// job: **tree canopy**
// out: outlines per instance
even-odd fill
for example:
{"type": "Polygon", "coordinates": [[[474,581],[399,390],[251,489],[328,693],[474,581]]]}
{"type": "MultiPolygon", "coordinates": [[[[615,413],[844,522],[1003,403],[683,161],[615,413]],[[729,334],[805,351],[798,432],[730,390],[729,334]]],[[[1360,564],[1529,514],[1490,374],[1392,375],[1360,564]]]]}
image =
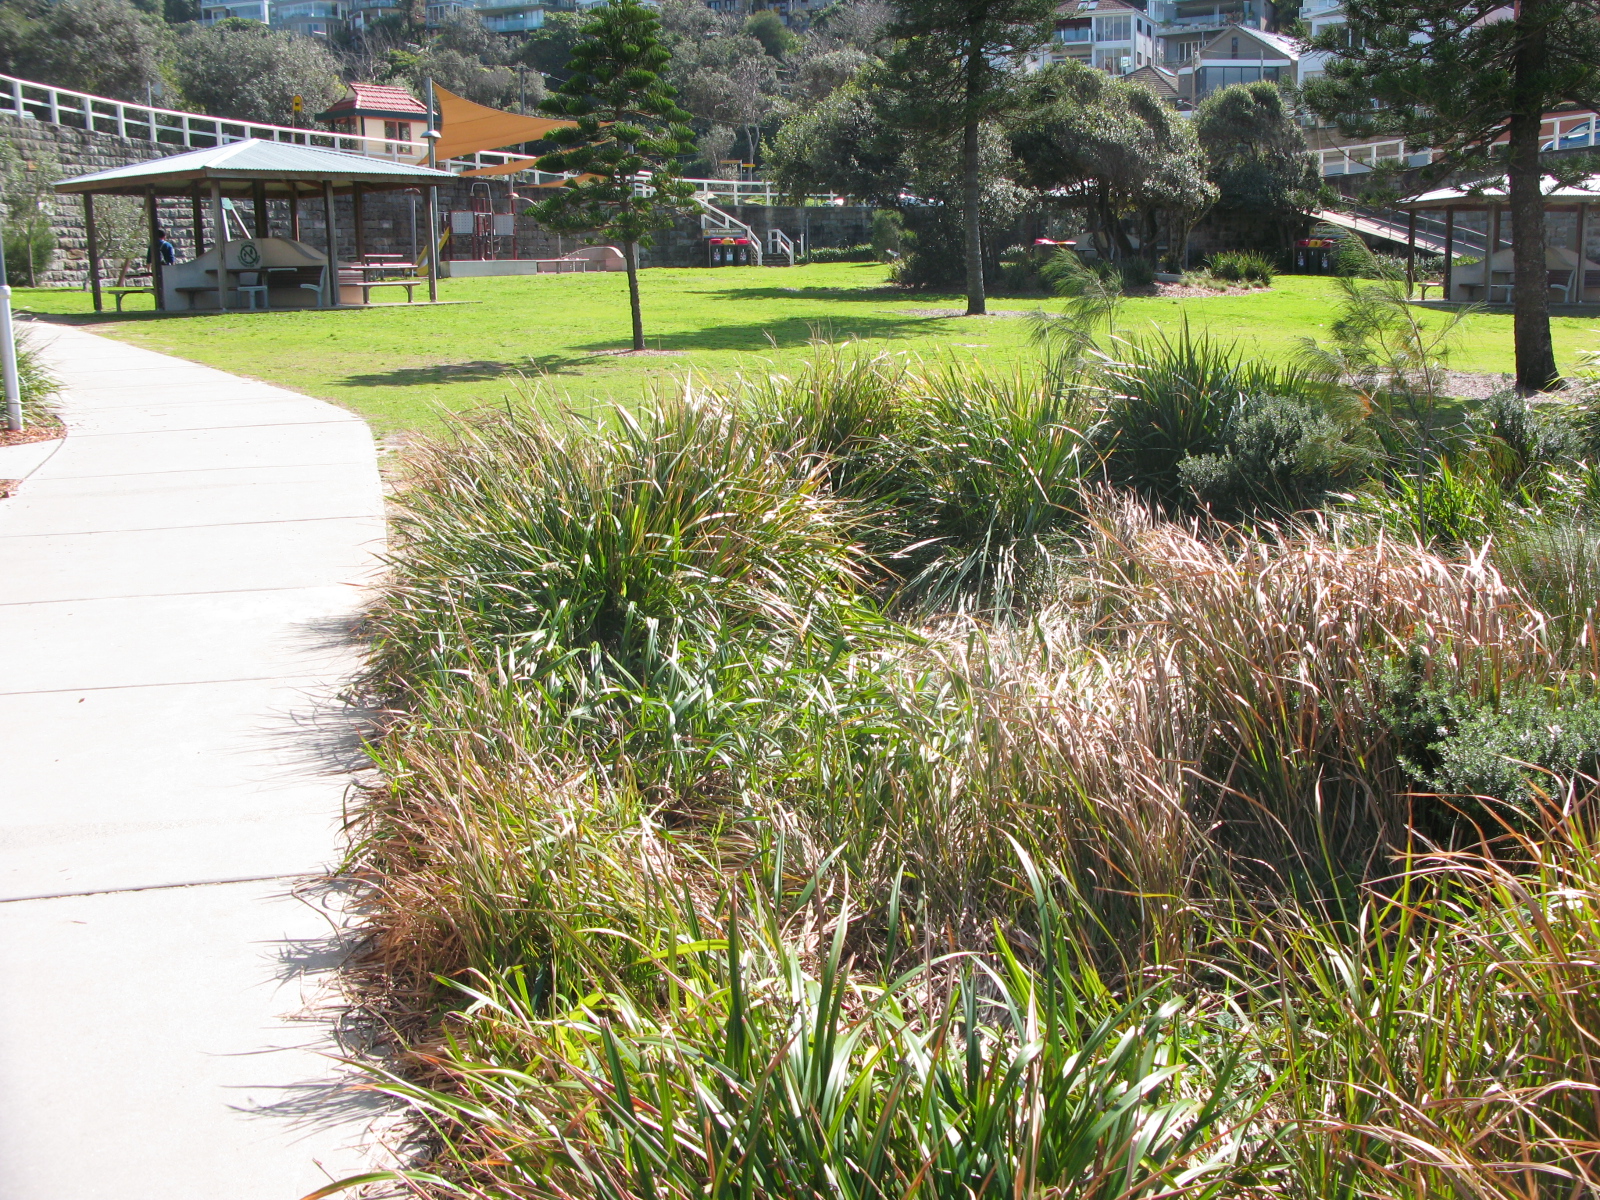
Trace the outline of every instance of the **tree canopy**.
{"type": "Polygon", "coordinates": [[[173,60],[173,75],[186,101],[215,116],[289,124],[293,116],[292,97],[303,95],[308,110],[314,112],[336,99],[340,92],[339,64],[323,46],[312,40],[252,21],[228,19],[209,26],[190,24],[183,26],[173,60]]]}
{"type": "Polygon", "coordinates": [[[889,33],[897,42],[883,77],[885,87],[898,94],[894,120],[906,130],[924,138],[960,138],[964,251],[969,316],[986,312],[980,206],[983,186],[980,158],[981,125],[1010,108],[1015,95],[1015,64],[1048,38],[1057,0],[897,0],[889,33]]]}
{"type": "Polygon", "coordinates": [[[1273,230],[1274,241],[1281,241],[1282,225],[1295,221],[1316,202],[1323,187],[1317,166],[1283,90],[1273,82],[1263,81],[1220,88],[1200,103],[1193,116],[1193,128],[1206,159],[1209,178],[1217,186],[1217,209],[1254,216],[1273,230]]]}
{"type": "Polygon", "coordinates": [[[0,61],[6,72],[60,87],[128,100],[146,100],[148,88],[162,85],[162,64],[171,51],[172,34],[160,17],[138,10],[126,0],[6,0],[0,7],[0,61]]]}
{"type": "Polygon", "coordinates": [[[1140,84],[1120,80],[1082,64],[1070,62],[1052,66],[1030,79],[1024,91],[1022,108],[1010,124],[1010,144],[1023,180],[1059,204],[1079,209],[1102,248],[1114,257],[1129,257],[1135,252],[1124,226],[1125,217],[1137,216],[1142,250],[1148,257],[1166,224],[1167,241],[1175,255],[1190,226],[1215,201],[1218,190],[1207,182],[1204,159],[1191,124],[1140,84]]]}

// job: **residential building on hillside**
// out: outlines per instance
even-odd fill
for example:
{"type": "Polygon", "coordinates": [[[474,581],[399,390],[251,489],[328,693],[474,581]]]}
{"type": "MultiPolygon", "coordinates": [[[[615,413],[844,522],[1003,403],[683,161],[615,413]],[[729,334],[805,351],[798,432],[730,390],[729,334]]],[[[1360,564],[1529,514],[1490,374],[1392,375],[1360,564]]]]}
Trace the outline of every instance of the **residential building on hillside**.
{"type": "Polygon", "coordinates": [[[1270,5],[1264,0],[1153,0],[1149,13],[1155,22],[1162,52],[1161,63],[1170,70],[1186,66],[1221,30],[1237,28],[1261,30],[1269,29],[1270,5]]]}
{"type": "Polygon", "coordinates": [[[235,18],[270,23],[269,0],[222,0],[222,2],[202,4],[200,22],[209,25],[225,19],[235,18]]]}
{"type": "Polygon", "coordinates": [[[1127,74],[1157,61],[1159,54],[1154,25],[1144,10],[1124,0],[1067,0],[1058,7],[1053,37],[1047,46],[1032,56],[1027,65],[1031,70],[1070,59],[1116,75],[1127,74]]]}
{"type": "Polygon", "coordinates": [[[274,27],[286,29],[308,36],[324,37],[342,27],[344,20],[344,12],[341,0],[274,0],[271,23],[274,27]]]}
{"type": "Polygon", "coordinates": [[[213,24],[224,19],[235,18],[257,21],[310,36],[326,36],[341,28],[346,18],[346,0],[219,0],[202,4],[200,20],[202,24],[213,24]]]}
{"type": "Polygon", "coordinates": [[[1147,0],[1075,0],[1066,0],[1058,7],[1053,39],[1045,48],[1031,56],[1026,65],[1030,70],[1070,59],[1122,76],[1154,65],[1170,75],[1191,64],[1219,33],[1228,30],[1269,30],[1269,18],[1277,11],[1268,0],[1147,0]]]}
{"type": "Polygon", "coordinates": [[[1191,104],[1197,103],[1220,88],[1234,84],[1246,84],[1262,81],[1298,85],[1302,44],[1289,37],[1240,25],[1226,28],[1212,35],[1177,72],[1179,98],[1191,104]]]}

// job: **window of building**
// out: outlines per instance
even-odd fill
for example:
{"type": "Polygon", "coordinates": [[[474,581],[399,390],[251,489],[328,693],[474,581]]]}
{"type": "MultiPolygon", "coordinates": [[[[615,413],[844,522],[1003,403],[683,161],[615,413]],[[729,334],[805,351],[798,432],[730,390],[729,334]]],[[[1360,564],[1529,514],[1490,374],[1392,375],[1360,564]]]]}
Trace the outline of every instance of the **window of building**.
{"type": "Polygon", "coordinates": [[[1095,30],[1095,40],[1103,42],[1125,42],[1131,39],[1131,19],[1127,14],[1102,17],[1096,17],[1094,22],[1095,30]]]}
{"type": "Polygon", "coordinates": [[[385,139],[393,141],[411,141],[411,122],[391,121],[384,121],[385,139]]]}
{"type": "Polygon", "coordinates": [[[1199,94],[1203,96],[1228,85],[1256,82],[1262,80],[1275,81],[1280,79],[1281,67],[1273,65],[1257,66],[1203,67],[1197,72],[1199,89],[1199,94]]]}

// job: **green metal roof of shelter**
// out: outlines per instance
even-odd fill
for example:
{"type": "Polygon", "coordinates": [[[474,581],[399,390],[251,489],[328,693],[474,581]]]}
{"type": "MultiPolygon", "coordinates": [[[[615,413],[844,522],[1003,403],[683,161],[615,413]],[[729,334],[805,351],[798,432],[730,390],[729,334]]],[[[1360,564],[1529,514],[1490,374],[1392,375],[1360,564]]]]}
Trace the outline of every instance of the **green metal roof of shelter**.
{"type": "Polygon", "coordinates": [[[331,183],[338,192],[359,184],[364,192],[438,185],[453,181],[455,177],[447,172],[409,164],[349,154],[319,147],[249,139],[62,180],[54,185],[56,192],[77,194],[145,196],[153,190],[157,196],[189,195],[197,184],[218,182],[226,192],[234,189],[228,185],[264,185],[268,195],[287,195],[298,185],[331,183]]]}

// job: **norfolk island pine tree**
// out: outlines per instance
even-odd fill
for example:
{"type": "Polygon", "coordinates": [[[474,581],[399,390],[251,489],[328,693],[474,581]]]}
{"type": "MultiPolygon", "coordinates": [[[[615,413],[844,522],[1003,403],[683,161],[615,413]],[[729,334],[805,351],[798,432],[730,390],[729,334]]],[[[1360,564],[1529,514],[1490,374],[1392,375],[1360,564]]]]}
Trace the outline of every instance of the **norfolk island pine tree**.
{"type": "Polygon", "coordinates": [[[1512,220],[1514,339],[1518,390],[1543,391],[1560,381],[1551,343],[1541,176],[1550,168],[1539,159],[1543,113],[1568,101],[1590,108],[1600,101],[1600,13],[1593,0],[1518,0],[1513,8],[1503,0],[1345,0],[1346,24],[1321,34],[1313,44],[1331,53],[1324,78],[1306,83],[1305,100],[1321,117],[1335,120],[1346,135],[1388,134],[1440,152],[1440,158],[1420,173],[1426,181],[1461,172],[1470,178],[1504,171],[1512,220]]]}
{"type": "Polygon", "coordinates": [[[541,224],[562,232],[596,234],[622,243],[628,278],[634,351],[645,350],[638,282],[637,247],[650,245],[652,231],[668,227],[678,213],[693,207],[693,187],[677,176],[677,160],[693,151],[693,136],[686,123],[692,116],[675,103],[675,91],[658,73],[671,56],[661,43],[659,18],[636,0],[610,0],[583,27],[568,67],[569,79],[541,103],[542,112],[574,122],[549,132],[547,140],[563,148],[537,160],[539,170],[578,173],[550,196],[527,211],[541,224]]]}
{"type": "Polygon", "coordinates": [[[949,136],[959,132],[962,140],[964,245],[969,316],[986,313],[981,244],[979,134],[983,122],[1000,114],[1016,100],[1014,72],[1022,57],[1048,40],[1058,0],[893,0],[895,19],[888,32],[897,42],[885,75],[891,89],[899,93],[897,121],[915,135],[949,136]]]}

